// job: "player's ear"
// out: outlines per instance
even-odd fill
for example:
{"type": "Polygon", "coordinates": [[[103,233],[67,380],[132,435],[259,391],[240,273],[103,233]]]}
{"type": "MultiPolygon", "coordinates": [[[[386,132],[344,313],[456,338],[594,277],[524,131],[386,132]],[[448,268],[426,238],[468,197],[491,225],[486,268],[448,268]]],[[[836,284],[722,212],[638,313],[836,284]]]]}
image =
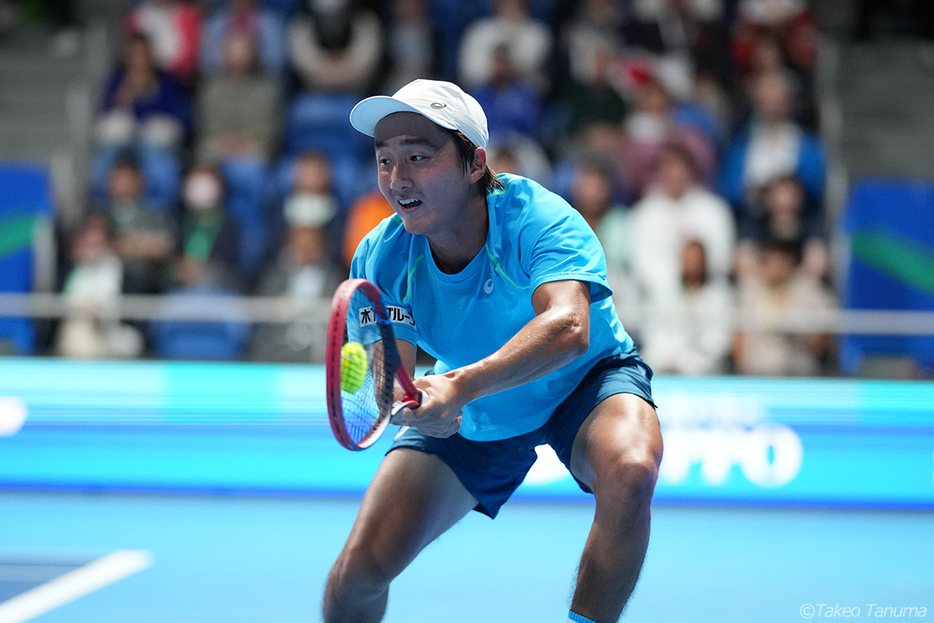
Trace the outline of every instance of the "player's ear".
{"type": "Polygon", "coordinates": [[[469,174],[469,179],[471,183],[476,183],[482,179],[486,170],[487,157],[485,149],[479,147],[475,149],[473,158],[470,165],[469,174]]]}

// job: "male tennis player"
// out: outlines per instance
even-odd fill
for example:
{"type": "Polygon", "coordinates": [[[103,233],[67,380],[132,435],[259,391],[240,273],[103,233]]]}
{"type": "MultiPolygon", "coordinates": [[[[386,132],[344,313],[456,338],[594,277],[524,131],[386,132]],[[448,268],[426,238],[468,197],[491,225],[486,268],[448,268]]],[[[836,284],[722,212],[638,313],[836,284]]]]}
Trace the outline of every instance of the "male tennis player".
{"type": "Polygon", "coordinates": [[[329,576],[323,607],[326,622],[379,621],[385,612],[389,584],[423,548],[473,509],[494,517],[536,460],[535,447],[548,442],[584,489],[596,495],[595,519],[580,562],[569,622],[616,622],[637,580],[649,539],[650,507],[663,447],[650,389],[651,374],[620,323],[611,300],[602,248],[582,216],[556,195],[522,176],[497,175],[486,166],[487,122],[481,106],[457,86],[446,82],[415,80],[390,97],[374,97],[361,101],[350,114],[355,129],[374,137],[379,188],[396,211],[364,239],[354,255],[351,274],[375,282],[390,309],[400,352],[409,371],[414,368],[417,346],[438,359],[433,373],[414,382],[425,393],[421,407],[398,414],[395,422],[405,424],[373,480],[347,542],[329,576]]]}

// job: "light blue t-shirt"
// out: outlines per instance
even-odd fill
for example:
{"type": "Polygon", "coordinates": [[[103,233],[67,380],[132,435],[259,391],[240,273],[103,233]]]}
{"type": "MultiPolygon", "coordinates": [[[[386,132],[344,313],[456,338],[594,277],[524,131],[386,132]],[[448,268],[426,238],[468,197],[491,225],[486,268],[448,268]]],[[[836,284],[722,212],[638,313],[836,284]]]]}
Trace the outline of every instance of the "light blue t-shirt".
{"type": "Polygon", "coordinates": [[[561,198],[529,179],[502,173],[504,188],[487,194],[489,226],[485,248],[458,274],[445,274],[436,266],[426,237],[406,232],[398,215],[387,218],[365,237],[355,253],[350,276],[368,279],[378,286],[391,313],[396,337],[415,344],[439,360],[434,370],[439,373],[479,361],[499,349],[535,317],[531,294],[542,283],[565,280],[589,282],[591,294],[590,340],[588,351],[565,366],[532,382],[466,404],[459,433],[470,440],[487,441],[514,437],[540,428],[598,360],[617,354],[629,354],[635,348],[617,316],[606,280],[605,256],[598,239],[581,215],[561,198]]]}

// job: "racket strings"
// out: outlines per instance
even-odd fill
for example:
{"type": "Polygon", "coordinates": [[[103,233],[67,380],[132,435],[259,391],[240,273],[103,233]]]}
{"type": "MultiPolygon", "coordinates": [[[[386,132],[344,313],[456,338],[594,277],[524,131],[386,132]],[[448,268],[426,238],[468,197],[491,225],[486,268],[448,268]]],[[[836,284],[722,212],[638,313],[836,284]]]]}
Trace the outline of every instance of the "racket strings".
{"type": "Polygon", "coordinates": [[[362,344],[366,350],[367,368],[363,383],[353,392],[341,390],[343,413],[346,429],[353,442],[357,443],[366,438],[390,412],[394,397],[394,371],[385,360],[380,333],[375,323],[375,312],[368,298],[357,292],[348,310],[344,343],[351,341],[362,344]]]}

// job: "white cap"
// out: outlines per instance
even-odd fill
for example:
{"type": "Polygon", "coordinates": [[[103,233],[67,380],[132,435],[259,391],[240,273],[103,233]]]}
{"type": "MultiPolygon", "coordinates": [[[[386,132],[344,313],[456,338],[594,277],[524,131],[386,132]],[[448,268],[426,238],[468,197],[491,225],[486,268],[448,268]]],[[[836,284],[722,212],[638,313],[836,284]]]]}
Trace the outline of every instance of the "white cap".
{"type": "Polygon", "coordinates": [[[377,123],[389,114],[400,112],[414,112],[422,115],[444,128],[459,131],[478,147],[486,148],[489,137],[486,116],[478,101],[451,82],[417,79],[399,89],[393,96],[377,96],[364,99],[355,106],[350,114],[350,122],[358,131],[369,136],[374,136],[377,123]]]}

